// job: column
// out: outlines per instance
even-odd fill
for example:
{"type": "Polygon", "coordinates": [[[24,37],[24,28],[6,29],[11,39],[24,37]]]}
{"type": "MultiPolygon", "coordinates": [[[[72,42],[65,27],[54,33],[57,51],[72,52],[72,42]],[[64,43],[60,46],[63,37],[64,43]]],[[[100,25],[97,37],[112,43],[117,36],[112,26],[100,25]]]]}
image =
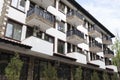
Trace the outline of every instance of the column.
{"type": "Polygon", "coordinates": [[[26,2],[25,9],[25,13],[27,13],[28,9],[29,11],[30,1],[28,0],[26,2]]]}
{"type": "Polygon", "coordinates": [[[34,63],[34,58],[30,57],[29,65],[28,72],[28,76],[27,80],[33,80],[33,75],[34,63]]]}
{"type": "Polygon", "coordinates": [[[56,8],[58,11],[59,7],[59,0],[56,0],[56,8]]]}
{"type": "Polygon", "coordinates": [[[27,26],[23,25],[21,33],[21,40],[24,40],[25,39],[27,30],[27,26]]]}

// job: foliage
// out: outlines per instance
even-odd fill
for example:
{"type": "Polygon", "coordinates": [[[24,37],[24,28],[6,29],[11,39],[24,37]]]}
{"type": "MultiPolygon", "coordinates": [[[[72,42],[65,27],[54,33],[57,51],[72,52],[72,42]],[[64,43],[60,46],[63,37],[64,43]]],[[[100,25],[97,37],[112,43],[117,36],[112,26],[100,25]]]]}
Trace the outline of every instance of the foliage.
{"type": "Polygon", "coordinates": [[[95,71],[94,71],[91,77],[91,80],[99,80],[99,77],[97,72],[95,71]]]}
{"type": "Polygon", "coordinates": [[[118,77],[117,73],[114,73],[112,76],[112,80],[119,80],[118,77]]]}
{"type": "Polygon", "coordinates": [[[109,77],[106,71],[105,73],[104,71],[103,76],[103,80],[109,80],[109,77]]]}
{"type": "Polygon", "coordinates": [[[18,54],[16,53],[14,57],[12,58],[11,59],[9,64],[8,62],[8,65],[5,69],[5,74],[8,80],[19,80],[20,76],[21,68],[22,70],[23,63],[20,59],[18,54]]]}
{"type": "Polygon", "coordinates": [[[77,68],[76,67],[74,78],[74,80],[82,80],[82,70],[80,66],[77,68]]]}
{"type": "Polygon", "coordinates": [[[115,40],[114,44],[113,44],[112,48],[115,52],[116,56],[112,59],[113,64],[119,67],[120,67],[120,40],[118,36],[115,40]]]}
{"type": "Polygon", "coordinates": [[[57,73],[57,72],[56,68],[49,63],[46,67],[45,65],[44,68],[43,75],[45,80],[58,80],[57,73]]]}

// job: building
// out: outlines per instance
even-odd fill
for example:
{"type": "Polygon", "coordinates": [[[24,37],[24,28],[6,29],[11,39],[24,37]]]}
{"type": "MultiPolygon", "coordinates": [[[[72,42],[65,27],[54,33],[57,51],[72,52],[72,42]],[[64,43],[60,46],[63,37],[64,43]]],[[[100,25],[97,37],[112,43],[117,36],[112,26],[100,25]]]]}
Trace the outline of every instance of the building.
{"type": "MultiPolygon", "coordinates": [[[[101,74],[105,71],[107,71],[111,80],[111,75],[113,75],[113,73],[117,73],[118,71],[116,66],[112,65],[111,60],[111,59],[114,55],[113,51],[111,50],[109,46],[112,45],[112,39],[110,39],[114,37],[114,35],[98,21],[88,12],[83,8],[74,0],[0,0],[0,80],[4,78],[4,72],[6,65],[7,67],[8,62],[15,52],[20,53],[21,58],[24,62],[24,65],[22,69],[20,80],[39,80],[43,77],[40,76],[40,72],[43,68],[43,64],[44,65],[48,63],[51,63],[56,66],[57,66],[58,73],[58,77],[62,80],[72,80],[72,72],[77,66],[81,66],[83,70],[83,75],[82,75],[84,80],[90,80],[91,74],[95,69],[100,75],[101,74]]],[[[102,75],[99,76],[102,77],[102,75]]]]}

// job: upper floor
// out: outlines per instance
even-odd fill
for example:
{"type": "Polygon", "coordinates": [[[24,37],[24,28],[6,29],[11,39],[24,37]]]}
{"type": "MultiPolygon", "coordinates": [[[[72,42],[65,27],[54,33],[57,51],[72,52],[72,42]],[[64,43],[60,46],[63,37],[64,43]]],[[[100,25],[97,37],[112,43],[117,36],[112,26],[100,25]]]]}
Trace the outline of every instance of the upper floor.
{"type": "Polygon", "coordinates": [[[81,62],[82,63],[87,64],[87,61],[99,60],[99,62],[102,61],[102,65],[106,64],[105,63],[103,64],[105,56],[106,57],[110,58],[113,56],[113,52],[106,46],[113,44],[111,38],[115,36],[114,35],[100,23],[90,14],[84,9],[75,1],[69,0],[12,0],[9,7],[7,17],[8,18],[5,29],[4,36],[5,37],[10,39],[16,41],[32,46],[31,50],[50,55],[54,55],[54,53],[59,53],[63,55],[77,59],[77,62],[81,62]],[[98,55],[99,52],[102,52],[102,55],[98,55]],[[94,59],[94,55],[92,53],[96,54],[94,59]],[[47,51],[46,48],[50,48],[47,51]]]}

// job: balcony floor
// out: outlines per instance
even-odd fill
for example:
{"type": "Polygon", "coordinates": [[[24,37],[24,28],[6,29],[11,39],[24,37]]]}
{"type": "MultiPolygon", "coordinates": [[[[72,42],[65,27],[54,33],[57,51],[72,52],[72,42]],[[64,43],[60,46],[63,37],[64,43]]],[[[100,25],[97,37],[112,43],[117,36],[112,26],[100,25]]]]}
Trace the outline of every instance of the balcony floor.
{"type": "Polygon", "coordinates": [[[98,31],[94,30],[87,33],[89,34],[89,35],[93,37],[101,37],[101,35],[98,31]]]}
{"type": "Polygon", "coordinates": [[[32,26],[36,26],[40,27],[41,30],[44,31],[47,29],[51,28],[52,26],[53,28],[53,23],[51,23],[47,20],[42,18],[41,16],[37,16],[36,14],[31,14],[33,15],[28,16],[26,21],[27,25],[32,26]]]}
{"type": "Polygon", "coordinates": [[[85,22],[83,20],[74,15],[72,16],[67,17],[67,21],[73,25],[78,26],[83,24],[85,22]]]}
{"type": "Polygon", "coordinates": [[[98,52],[102,52],[102,48],[96,47],[90,47],[90,51],[92,52],[96,52],[94,53],[98,52]]]}
{"type": "Polygon", "coordinates": [[[85,40],[84,39],[79,37],[76,35],[72,35],[67,37],[67,41],[71,43],[76,45],[82,43],[84,43],[85,40]]]}
{"type": "Polygon", "coordinates": [[[112,43],[112,41],[108,40],[102,40],[103,44],[106,44],[111,45],[112,43]]]}

